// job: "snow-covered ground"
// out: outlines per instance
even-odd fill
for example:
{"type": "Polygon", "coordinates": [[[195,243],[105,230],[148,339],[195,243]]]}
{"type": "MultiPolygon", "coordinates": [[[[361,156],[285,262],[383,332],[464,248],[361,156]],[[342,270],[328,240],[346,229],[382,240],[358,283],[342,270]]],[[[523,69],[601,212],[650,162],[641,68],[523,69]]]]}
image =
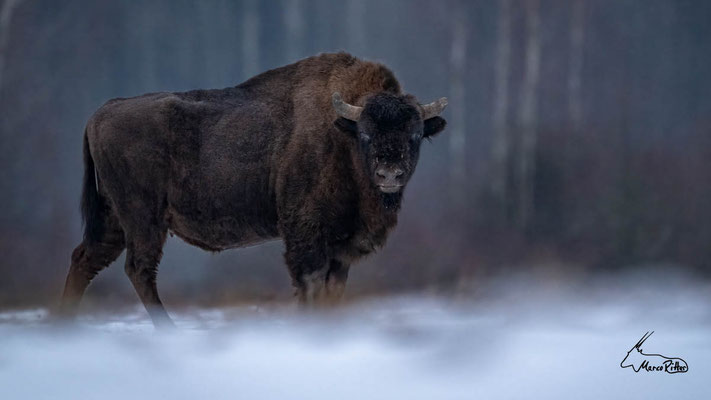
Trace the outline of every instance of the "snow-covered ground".
{"type": "Polygon", "coordinates": [[[0,399],[132,399],[151,398],[184,399],[495,399],[706,398],[711,390],[711,287],[682,277],[640,276],[600,279],[589,285],[537,284],[525,278],[488,286],[471,296],[459,296],[455,299],[418,296],[372,299],[324,313],[304,314],[288,306],[250,307],[172,312],[180,329],[172,333],[154,332],[142,310],[126,314],[96,314],[82,317],[77,328],[59,328],[46,323],[46,310],[28,310],[0,313],[0,399]],[[688,374],[671,374],[622,369],[619,362],[646,331],[656,331],[644,344],[644,352],[684,358],[689,366],[688,374]]]}

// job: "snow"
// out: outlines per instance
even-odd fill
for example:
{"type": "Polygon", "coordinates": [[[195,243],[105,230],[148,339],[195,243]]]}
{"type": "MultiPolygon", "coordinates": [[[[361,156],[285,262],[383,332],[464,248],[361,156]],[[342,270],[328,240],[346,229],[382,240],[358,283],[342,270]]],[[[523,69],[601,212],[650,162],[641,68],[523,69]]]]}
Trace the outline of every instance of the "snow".
{"type": "Polygon", "coordinates": [[[325,312],[303,313],[290,306],[256,306],[172,312],[179,328],[176,332],[155,332],[140,308],[128,313],[83,315],[76,327],[58,327],[48,322],[46,309],[0,312],[0,399],[164,398],[179,399],[396,399],[545,398],[550,399],[645,398],[702,398],[708,393],[711,362],[711,313],[709,309],[710,286],[687,279],[628,279],[599,281],[590,286],[534,285],[524,279],[491,286],[476,295],[453,298],[410,296],[370,299],[325,312]],[[620,368],[620,361],[646,331],[656,331],[645,344],[644,351],[685,359],[690,368],[687,374],[639,373],[620,368]]]}

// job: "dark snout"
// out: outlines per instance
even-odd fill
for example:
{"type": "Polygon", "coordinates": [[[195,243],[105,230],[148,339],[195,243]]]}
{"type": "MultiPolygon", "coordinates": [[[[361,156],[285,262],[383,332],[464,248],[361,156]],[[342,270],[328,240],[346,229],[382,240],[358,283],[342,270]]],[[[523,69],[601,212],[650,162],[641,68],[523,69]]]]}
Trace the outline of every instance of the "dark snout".
{"type": "Polygon", "coordinates": [[[400,191],[404,183],[404,172],[401,168],[390,166],[380,166],[375,173],[375,183],[383,193],[394,193],[400,191]]]}

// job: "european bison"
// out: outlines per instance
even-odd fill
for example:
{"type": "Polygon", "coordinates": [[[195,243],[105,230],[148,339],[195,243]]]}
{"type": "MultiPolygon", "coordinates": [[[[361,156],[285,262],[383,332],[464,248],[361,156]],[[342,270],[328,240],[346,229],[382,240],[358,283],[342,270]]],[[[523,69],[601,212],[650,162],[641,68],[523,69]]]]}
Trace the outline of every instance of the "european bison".
{"type": "Polygon", "coordinates": [[[345,53],[323,54],[260,74],[235,87],[217,90],[197,90],[180,93],[156,93],[107,101],[87,122],[83,143],[85,169],[81,209],[85,224],[83,241],[73,252],[60,310],[71,315],[92,278],[127,249],[125,271],[156,326],[172,324],[156,290],[156,274],[167,232],[173,232],[187,242],[212,252],[249,245],[279,237],[285,242],[285,260],[301,304],[339,299],[344,290],[350,264],[384,244],[389,231],[395,226],[404,188],[417,164],[421,140],[443,131],[446,121],[438,116],[447,104],[446,98],[421,106],[412,95],[403,94],[393,73],[383,65],[364,61],[345,53]]]}

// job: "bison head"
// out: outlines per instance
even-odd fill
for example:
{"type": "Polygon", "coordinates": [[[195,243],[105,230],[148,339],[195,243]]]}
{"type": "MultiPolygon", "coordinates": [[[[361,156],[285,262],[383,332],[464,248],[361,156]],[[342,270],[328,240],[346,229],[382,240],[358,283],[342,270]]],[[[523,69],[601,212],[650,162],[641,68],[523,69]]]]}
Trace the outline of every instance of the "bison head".
{"type": "Polygon", "coordinates": [[[339,93],[334,93],[332,97],[333,106],[339,117],[334,123],[338,129],[350,135],[357,140],[367,173],[373,184],[384,194],[399,194],[412,175],[418,160],[420,145],[423,138],[430,138],[442,131],[447,123],[439,115],[448,103],[445,97],[429,104],[419,105],[412,95],[398,95],[386,93],[380,93],[370,96],[362,107],[349,104],[343,101],[339,93]]]}

